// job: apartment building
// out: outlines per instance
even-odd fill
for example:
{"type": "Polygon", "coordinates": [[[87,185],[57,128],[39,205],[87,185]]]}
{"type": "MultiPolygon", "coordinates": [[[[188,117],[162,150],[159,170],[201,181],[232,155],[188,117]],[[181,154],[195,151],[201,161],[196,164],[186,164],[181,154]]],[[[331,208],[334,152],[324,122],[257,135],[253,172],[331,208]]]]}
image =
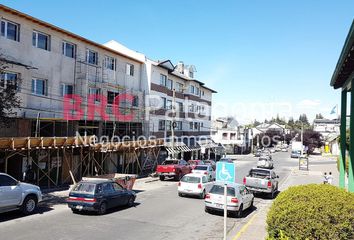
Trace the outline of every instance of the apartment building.
{"type": "Polygon", "coordinates": [[[6,71],[1,77],[3,81],[18,81],[18,95],[21,100],[21,108],[16,110],[16,117],[11,126],[0,131],[0,136],[72,136],[76,133],[101,136],[101,135],[136,136],[143,134],[144,108],[144,95],[142,79],[142,73],[144,69],[144,61],[122,53],[35,18],[0,4],[1,33],[0,38],[0,60],[7,65],[6,71]],[[112,108],[115,97],[122,94],[129,95],[129,101],[121,101],[119,112],[130,116],[126,118],[124,114],[116,114],[112,108]],[[76,95],[70,99],[64,98],[68,94],[76,95]],[[64,105],[65,99],[68,104],[65,112],[64,105]]]}

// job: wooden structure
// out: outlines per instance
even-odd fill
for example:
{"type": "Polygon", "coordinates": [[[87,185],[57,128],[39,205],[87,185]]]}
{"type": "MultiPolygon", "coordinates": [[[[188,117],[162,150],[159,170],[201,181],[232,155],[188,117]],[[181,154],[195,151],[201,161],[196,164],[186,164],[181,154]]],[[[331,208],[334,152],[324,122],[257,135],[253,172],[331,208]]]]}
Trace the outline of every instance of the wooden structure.
{"type": "Polygon", "coordinates": [[[156,166],[160,148],[164,143],[163,139],[135,141],[95,143],[96,136],[77,137],[37,137],[17,138],[0,138],[0,152],[2,163],[0,161],[0,170],[22,180],[22,174],[26,171],[26,167],[30,165],[35,173],[36,177],[34,183],[41,186],[46,186],[49,188],[71,183],[70,170],[76,179],[80,180],[82,177],[100,175],[120,172],[121,173],[128,173],[141,174],[153,171],[156,166]]]}

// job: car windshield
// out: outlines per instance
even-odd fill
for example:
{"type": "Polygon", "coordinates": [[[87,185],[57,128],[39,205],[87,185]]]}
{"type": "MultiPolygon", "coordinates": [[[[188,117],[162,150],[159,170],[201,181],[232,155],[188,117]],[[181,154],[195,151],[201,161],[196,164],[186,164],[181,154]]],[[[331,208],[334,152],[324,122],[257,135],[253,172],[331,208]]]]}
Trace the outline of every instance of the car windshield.
{"type": "Polygon", "coordinates": [[[194,161],[192,160],[188,162],[190,163],[188,164],[194,165],[198,164],[198,161],[194,161]]]}
{"type": "Polygon", "coordinates": [[[162,165],[172,165],[176,164],[177,165],[178,164],[178,160],[168,160],[164,161],[162,165]]]}
{"type": "Polygon", "coordinates": [[[181,182],[192,183],[200,183],[200,177],[188,176],[184,176],[181,180],[181,182]]]}
{"type": "Polygon", "coordinates": [[[193,169],[196,170],[208,170],[208,167],[206,166],[197,166],[193,169]]]}
{"type": "Polygon", "coordinates": [[[270,175],[269,171],[258,169],[253,169],[255,170],[251,170],[249,175],[252,177],[259,178],[265,178],[270,176],[270,175]]]}
{"type": "MultiPolygon", "coordinates": [[[[219,195],[223,195],[224,193],[224,186],[218,185],[214,185],[210,191],[210,193],[219,195]]],[[[230,196],[234,197],[235,195],[235,189],[232,187],[227,187],[227,196],[230,196]]]]}
{"type": "Polygon", "coordinates": [[[73,191],[80,192],[90,193],[94,193],[95,187],[96,185],[92,183],[81,183],[77,184],[74,188],[73,191]]]}

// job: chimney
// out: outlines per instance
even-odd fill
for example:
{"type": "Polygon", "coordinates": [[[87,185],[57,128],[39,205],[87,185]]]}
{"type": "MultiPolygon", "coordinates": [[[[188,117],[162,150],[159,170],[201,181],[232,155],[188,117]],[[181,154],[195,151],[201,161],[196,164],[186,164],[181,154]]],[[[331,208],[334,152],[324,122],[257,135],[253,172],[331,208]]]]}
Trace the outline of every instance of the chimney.
{"type": "Polygon", "coordinates": [[[184,65],[183,61],[179,61],[177,65],[177,70],[179,73],[184,74],[184,65]]]}

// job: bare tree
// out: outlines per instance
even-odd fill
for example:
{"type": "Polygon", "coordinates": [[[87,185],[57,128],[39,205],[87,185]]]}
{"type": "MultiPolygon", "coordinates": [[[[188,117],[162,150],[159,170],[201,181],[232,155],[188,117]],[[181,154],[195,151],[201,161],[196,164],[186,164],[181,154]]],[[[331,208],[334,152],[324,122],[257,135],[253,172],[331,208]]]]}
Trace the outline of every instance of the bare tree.
{"type": "Polygon", "coordinates": [[[6,74],[9,67],[8,63],[5,59],[1,53],[0,56],[0,126],[8,126],[11,120],[11,118],[15,116],[15,111],[13,110],[20,108],[21,102],[20,98],[18,95],[18,88],[21,81],[17,74],[16,79],[8,79],[6,74]]]}

